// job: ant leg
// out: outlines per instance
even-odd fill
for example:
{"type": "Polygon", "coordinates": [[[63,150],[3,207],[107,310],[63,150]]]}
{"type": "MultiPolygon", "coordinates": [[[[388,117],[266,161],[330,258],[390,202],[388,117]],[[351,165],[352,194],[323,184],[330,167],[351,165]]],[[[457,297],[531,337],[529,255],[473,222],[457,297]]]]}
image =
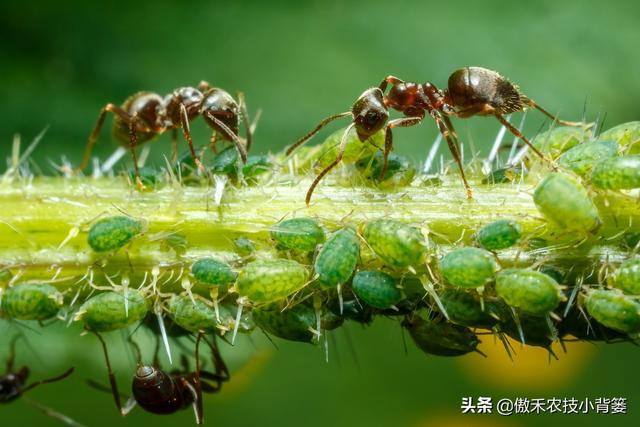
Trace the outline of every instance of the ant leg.
{"type": "Polygon", "coordinates": [[[322,120],[315,128],[292,144],[286,151],[286,155],[288,156],[298,147],[303,144],[328,124],[333,121],[340,118],[352,115],[353,114],[349,111],[330,116],[322,120]]]}
{"type": "Polygon", "coordinates": [[[352,128],[355,126],[355,123],[351,123],[346,129],[342,135],[338,153],[335,160],[324,169],[320,173],[315,179],[309,188],[305,199],[307,207],[310,203],[310,201],[315,188],[325,175],[330,172],[333,168],[339,164],[343,157],[346,146],[348,139],[347,137],[352,128]]]}
{"type": "Polygon", "coordinates": [[[130,344],[134,350],[135,355],[137,364],[140,365],[142,360],[142,356],[140,347],[133,339],[131,335],[127,336],[127,340],[130,344]]]}
{"type": "Polygon", "coordinates": [[[89,164],[93,147],[97,142],[98,138],[106,117],[106,114],[110,112],[117,115],[128,124],[131,120],[131,115],[116,105],[110,103],[102,108],[97,121],[86,145],[82,161],[78,169],[80,171],[85,169],[89,164]]]}
{"type": "MultiPolygon", "coordinates": [[[[114,372],[113,372],[109,358],[106,344],[104,340],[99,333],[95,332],[94,333],[100,341],[102,346],[108,371],[108,376],[110,384],[112,394],[117,408],[120,414],[124,416],[126,414],[123,409],[120,398],[120,394],[118,390],[117,384],[114,372]]],[[[129,404],[127,401],[127,407],[129,404]]]]}
{"type": "Polygon", "coordinates": [[[238,92],[237,95],[240,112],[243,120],[246,132],[246,151],[249,152],[252,144],[252,126],[249,117],[245,99],[243,92],[238,92]]]}
{"type": "Polygon", "coordinates": [[[558,124],[565,126],[579,127],[583,127],[588,124],[581,122],[577,122],[567,121],[559,119],[543,108],[531,99],[527,98],[526,97],[525,104],[538,110],[558,124]]]}
{"type": "Polygon", "coordinates": [[[432,116],[436,122],[439,130],[447,142],[450,151],[460,171],[461,175],[468,199],[473,199],[473,193],[470,186],[467,181],[461,159],[458,140],[453,125],[447,116],[440,116],[434,113],[432,116]]]}
{"type": "Polygon", "coordinates": [[[136,152],[137,143],[136,126],[136,118],[134,115],[129,122],[129,131],[130,141],[129,146],[131,153],[134,166],[135,178],[137,186],[140,191],[144,191],[146,187],[145,187],[140,178],[138,162],[136,152]]]}
{"type": "Polygon", "coordinates": [[[173,128],[172,131],[172,137],[171,141],[172,145],[172,163],[174,163],[177,161],[178,153],[178,133],[177,128],[173,128]]]}
{"type": "Polygon", "coordinates": [[[384,159],[383,167],[380,174],[380,179],[383,179],[388,167],[388,158],[389,154],[392,150],[393,146],[393,140],[392,129],[396,127],[409,127],[418,124],[422,121],[423,117],[418,116],[416,117],[412,117],[395,119],[388,122],[385,133],[385,142],[384,153],[383,157],[384,159]]]}
{"type": "Polygon", "coordinates": [[[216,336],[214,335],[212,343],[204,335],[203,337],[209,346],[211,350],[213,358],[215,369],[215,373],[204,372],[208,375],[207,378],[215,380],[218,384],[218,388],[220,387],[220,383],[226,381],[230,380],[230,375],[227,367],[225,362],[220,354],[217,344],[216,336]]]}
{"type": "Polygon", "coordinates": [[[404,81],[394,76],[390,75],[389,75],[380,83],[379,88],[383,93],[386,89],[388,84],[390,84],[393,86],[404,83],[404,81]]]}
{"type": "Polygon", "coordinates": [[[181,125],[183,132],[184,137],[189,147],[191,155],[196,165],[200,171],[204,173],[205,169],[203,165],[197,155],[194,148],[190,131],[189,120],[187,111],[185,106],[181,102],[180,107],[180,113],[181,125]]]}
{"type": "Polygon", "coordinates": [[[213,152],[217,154],[217,131],[213,130],[212,134],[210,138],[210,146],[213,152]]]}
{"type": "Polygon", "coordinates": [[[206,112],[208,118],[216,124],[216,130],[223,134],[227,137],[235,144],[243,163],[246,163],[247,157],[247,151],[244,144],[232,130],[226,125],[212,114],[210,112],[206,112]]]}
{"type": "Polygon", "coordinates": [[[40,385],[59,381],[64,379],[71,375],[74,371],[73,367],[66,371],[62,374],[58,376],[42,380],[37,381],[20,390],[24,393],[40,385]]]}
{"type": "Polygon", "coordinates": [[[552,168],[557,171],[557,167],[552,160],[548,158],[533,145],[521,132],[504,118],[500,113],[494,112],[494,115],[500,123],[504,126],[515,136],[520,139],[526,144],[527,144],[532,151],[538,156],[545,161],[551,164],[552,168]]]}

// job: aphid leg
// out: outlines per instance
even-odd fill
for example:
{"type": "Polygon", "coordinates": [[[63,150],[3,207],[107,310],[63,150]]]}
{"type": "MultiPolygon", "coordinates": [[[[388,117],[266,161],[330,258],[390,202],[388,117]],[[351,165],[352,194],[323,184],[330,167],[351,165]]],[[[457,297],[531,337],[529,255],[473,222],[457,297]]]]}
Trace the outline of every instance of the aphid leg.
{"type": "Polygon", "coordinates": [[[89,164],[93,147],[96,143],[108,112],[114,113],[127,123],[130,123],[132,118],[128,113],[116,105],[110,103],[102,108],[95,126],[87,142],[82,162],[78,168],[79,171],[84,170],[89,164]]]}
{"type": "Polygon", "coordinates": [[[56,382],[64,379],[71,375],[74,371],[74,367],[70,368],[62,374],[55,377],[37,381],[32,383],[21,390],[23,394],[24,393],[40,385],[45,384],[56,382]]]}
{"type": "Polygon", "coordinates": [[[557,166],[555,164],[551,159],[547,157],[534,146],[520,131],[505,119],[500,113],[494,112],[494,117],[508,129],[512,134],[520,139],[538,156],[542,159],[547,162],[551,165],[553,170],[557,170],[557,166]]]}
{"type": "Polygon", "coordinates": [[[299,139],[286,149],[286,155],[288,156],[298,147],[303,144],[307,141],[324,127],[331,122],[337,119],[348,116],[352,116],[352,112],[349,111],[337,114],[328,117],[322,120],[315,128],[299,139]]]}
{"type": "Polygon", "coordinates": [[[323,170],[317,176],[309,188],[307,192],[305,201],[307,206],[310,204],[311,197],[315,188],[325,175],[330,172],[333,168],[339,164],[343,157],[346,146],[348,139],[348,135],[351,130],[355,125],[355,123],[351,123],[346,129],[342,136],[338,152],[336,159],[323,170]]]}
{"type": "Polygon", "coordinates": [[[538,110],[558,124],[565,126],[580,127],[589,127],[592,125],[582,122],[577,122],[567,121],[559,119],[554,115],[549,112],[532,100],[526,97],[525,104],[538,110]]]}
{"type": "Polygon", "coordinates": [[[388,84],[395,85],[404,83],[404,81],[394,76],[390,75],[389,75],[380,83],[379,88],[383,93],[386,89],[388,84]]]}
{"type": "Polygon", "coordinates": [[[199,170],[204,173],[205,169],[196,152],[195,151],[190,131],[189,121],[188,114],[186,108],[184,104],[180,103],[180,115],[181,125],[184,137],[189,147],[190,152],[191,156],[199,170]]]}
{"type": "Polygon", "coordinates": [[[440,117],[435,111],[432,116],[436,122],[439,130],[447,142],[450,151],[460,171],[461,175],[468,199],[473,199],[473,194],[471,188],[467,181],[460,155],[459,143],[453,126],[449,118],[445,116],[440,117]]]}
{"type": "Polygon", "coordinates": [[[196,393],[194,403],[194,409],[196,412],[196,420],[197,424],[201,424],[203,421],[203,406],[202,391],[200,377],[201,370],[200,363],[200,357],[199,352],[200,344],[203,334],[202,332],[199,332],[196,339],[195,346],[195,365],[196,365],[194,378],[195,390],[196,393]]]}
{"type": "Polygon", "coordinates": [[[205,335],[203,338],[209,346],[212,354],[215,369],[215,373],[212,373],[204,371],[202,373],[204,376],[206,373],[206,378],[213,380],[217,382],[217,389],[219,389],[222,382],[228,381],[230,379],[230,375],[227,367],[219,351],[215,335],[214,336],[211,342],[205,335]]]}
{"type": "MultiPolygon", "coordinates": [[[[95,332],[94,333],[99,340],[102,346],[108,371],[108,376],[110,384],[111,390],[117,409],[122,416],[126,415],[133,407],[133,406],[125,413],[121,403],[121,395],[118,390],[117,384],[114,372],[113,372],[108,354],[106,343],[99,333],[95,332]]],[[[127,407],[129,407],[129,402],[127,402],[127,407]]],[[[93,384],[91,381],[90,383],[92,386],[93,384]]]]}
{"type": "Polygon", "coordinates": [[[249,152],[251,148],[252,142],[252,125],[251,125],[247,108],[246,103],[245,97],[243,92],[238,92],[237,94],[239,110],[243,121],[246,133],[246,151],[249,152]]]}
{"type": "Polygon", "coordinates": [[[172,155],[171,160],[172,158],[172,163],[176,163],[178,156],[178,133],[177,128],[173,128],[172,131],[171,143],[172,145],[172,155]]]}
{"type": "Polygon", "coordinates": [[[207,116],[210,120],[214,122],[217,128],[216,130],[222,133],[227,137],[234,143],[243,163],[246,163],[247,157],[247,150],[244,144],[232,130],[221,121],[212,114],[210,112],[206,112],[207,116]]]}
{"type": "Polygon", "coordinates": [[[385,143],[383,157],[383,166],[380,173],[380,179],[383,179],[388,167],[388,157],[393,148],[393,138],[392,129],[396,127],[409,127],[418,124],[422,121],[423,117],[418,116],[416,117],[411,117],[395,119],[388,122],[385,132],[385,143]]]}

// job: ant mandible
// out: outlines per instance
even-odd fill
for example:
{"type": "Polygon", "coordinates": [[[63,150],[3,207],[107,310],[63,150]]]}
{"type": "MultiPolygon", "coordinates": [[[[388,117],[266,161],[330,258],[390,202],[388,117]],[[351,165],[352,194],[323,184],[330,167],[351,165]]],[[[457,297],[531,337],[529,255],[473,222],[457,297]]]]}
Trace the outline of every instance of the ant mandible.
{"type": "Polygon", "coordinates": [[[368,89],[358,98],[349,111],[330,116],[321,121],[314,129],[298,140],[287,149],[287,155],[291,154],[295,149],[307,141],[329,123],[339,118],[350,116],[352,121],[343,134],[336,159],[318,174],[307,192],[306,201],[308,206],[314,190],[322,178],[342,160],[349,131],[354,127],[361,143],[386,126],[385,133],[384,160],[381,176],[386,172],[389,154],[393,147],[392,128],[413,126],[420,123],[427,114],[436,122],[439,131],[445,139],[459,169],[468,198],[472,199],[472,191],[467,181],[461,160],[459,144],[450,116],[465,118],[476,116],[493,116],[513,134],[527,144],[535,154],[550,162],[521,132],[507,121],[504,116],[531,107],[537,109],[557,123],[569,126],[582,126],[583,123],[563,121],[558,119],[522,93],[517,86],[495,71],[480,67],[466,67],[453,71],[448,80],[448,88],[442,91],[429,82],[421,84],[412,82],[406,82],[394,76],[388,76],[376,87],[368,89]],[[389,108],[405,114],[403,118],[389,120],[389,108]],[[392,86],[385,96],[388,85],[392,86]]]}
{"type": "MultiPolygon", "coordinates": [[[[0,376],[0,403],[8,403],[17,399],[27,392],[38,386],[59,381],[65,379],[74,372],[74,368],[70,368],[62,374],[52,378],[36,381],[28,385],[26,385],[30,372],[29,367],[25,366],[14,372],[15,350],[15,346],[17,339],[21,336],[17,336],[12,339],[10,346],[10,352],[6,364],[5,373],[0,376]]],[[[40,404],[32,401],[28,402],[32,404],[50,416],[68,425],[77,427],[81,425],[67,417],[40,404]]]]}
{"type": "Polygon", "coordinates": [[[200,114],[212,130],[211,144],[213,148],[217,139],[233,142],[237,149],[243,162],[246,162],[247,153],[252,145],[252,131],[243,94],[239,91],[237,103],[226,90],[210,86],[209,82],[203,81],[196,87],[184,87],[177,89],[163,98],[159,94],[145,91],[136,93],[127,98],[121,106],[110,103],[102,108],[95,126],[89,137],[81,164],[78,169],[83,170],[88,166],[93,148],[97,141],[108,112],[114,113],[113,133],[117,142],[130,149],[133,161],[137,187],[142,190],[144,186],[140,180],[136,152],[138,146],[169,130],[172,132],[173,158],[177,157],[177,131],[181,128],[193,159],[200,171],[204,172],[204,168],[194,149],[189,123],[200,114]],[[238,137],[240,117],[244,123],[246,134],[246,144],[238,137]]]}
{"type": "MultiPolygon", "coordinates": [[[[182,357],[183,371],[176,371],[168,373],[160,369],[157,357],[158,347],[152,365],[145,365],[140,362],[140,354],[138,349],[138,365],[132,382],[132,395],[122,407],[121,397],[111,365],[106,344],[100,334],[94,332],[101,342],[108,371],[111,392],[120,415],[125,416],[137,405],[148,412],[162,415],[171,414],[192,405],[197,425],[203,423],[203,403],[202,392],[213,393],[219,391],[223,382],[228,381],[230,377],[228,369],[219,352],[215,338],[210,342],[202,332],[197,335],[195,343],[195,372],[188,372],[186,357],[182,357]],[[203,338],[210,348],[213,356],[215,372],[201,370],[199,351],[200,343],[203,338]]],[[[100,384],[90,381],[90,385],[99,389],[105,389],[100,384]]]]}

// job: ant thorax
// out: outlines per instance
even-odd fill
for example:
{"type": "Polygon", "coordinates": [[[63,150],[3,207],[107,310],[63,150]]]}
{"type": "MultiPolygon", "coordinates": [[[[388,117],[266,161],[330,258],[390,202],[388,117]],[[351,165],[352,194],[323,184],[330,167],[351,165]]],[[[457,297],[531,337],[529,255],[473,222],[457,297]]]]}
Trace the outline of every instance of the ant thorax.
{"type": "Polygon", "coordinates": [[[164,98],[162,108],[166,124],[167,127],[176,126],[180,123],[183,105],[189,121],[194,119],[199,113],[204,97],[201,91],[192,87],[183,87],[178,89],[177,89],[164,98]]]}

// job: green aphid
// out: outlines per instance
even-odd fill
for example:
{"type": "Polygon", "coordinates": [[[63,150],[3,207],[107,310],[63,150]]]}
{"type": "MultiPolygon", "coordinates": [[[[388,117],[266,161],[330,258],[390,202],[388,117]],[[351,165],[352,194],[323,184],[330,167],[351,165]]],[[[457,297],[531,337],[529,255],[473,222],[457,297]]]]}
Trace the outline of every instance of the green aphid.
{"type": "Polygon", "coordinates": [[[564,230],[582,232],[593,232],[598,229],[601,224],[597,209],[584,187],[574,177],[559,173],[551,173],[539,183],[534,192],[533,199],[539,211],[550,221],[564,230]]]}
{"type": "Polygon", "coordinates": [[[171,249],[178,255],[183,255],[186,251],[188,246],[188,242],[187,238],[183,234],[177,233],[170,233],[165,237],[160,240],[160,246],[161,250],[167,251],[171,249]]]}
{"type": "Polygon", "coordinates": [[[425,353],[441,356],[460,356],[475,351],[480,341],[474,332],[465,327],[442,320],[426,320],[416,315],[405,319],[402,324],[409,332],[415,344],[425,353]]]}
{"type": "Polygon", "coordinates": [[[260,260],[249,263],[240,271],[236,283],[236,290],[238,294],[249,299],[252,303],[267,303],[280,300],[295,293],[302,288],[308,283],[309,273],[306,267],[295,261],[283,259],[277,259],[273,260],[260,260]]]}
{"type": "Polygon", "coordinates": [[[495,303],[484,301],[484,310],[479,297],[475,292],[470,292],[460,288],[448,288],[439,295],[442,304],[445,308],[451,322],[467,327],[491,329],[498,321],[496,317],[497,310],[495,303]]]}
{"type": "Polygon", "coordinates": [[[354,272],[357,264],[360,252],[360,246],[358,238],[355,231],[352,227],[346,227],[333,233],[321,248],[315,260],[314,265],[320,287],[325,289],[332,288],[345,283],[350,279],[354,272]]]}
{"type": "Polygon", "coordinates": [[[632,295],[640,296],[640,258],[625,260],[619,267],[614,276],[614,286],[627,294],[632,295]]]}
{"type": "Polygon", "coordinates": [[[276,224],[271,228],[270,233],[273,240],[280,246],[288,249],[292,249],[307,252],[314,251],[318,245],[324,242],[325,238],[325,234],[323,230],[315,219],[306,217],[302,217],[282,221],[276,224]]]}
{"type": "Polygon", "coordinates": [[[317,335],[313,331],[317,326],[317,319],[314,309],[304,304],[298,304],[284,311],[277,307],[265,307],[252,310],[254,322],[266,332],[283,339],[287,340],[311,343],[317,335]]]}
{"type": "Polygon", "coordinates": [[[540,272],[549,276],[555,280],[558,284],[562,284],[564,281],[566,277],[566,272],[562,271],[555,267],[546,265],[539,268],[540,272]]]}
{"type": "Polygon", "coordinates": [[[591,183],[597,188],[613,190],[631,189],[640,188],[640,155],[627,155],[603,160],[596,165],[593,170],[591,176],[591,183]]]}
{"type": "Polygon", "coordinates": [[[618,125],[600,134],[598,138],[600,140],[612,140],[617,142],[625,154],[640,154],[640,121],[635,121],[618,125]]]}
{"type": "Polygon", "coordinates": [[[121,248],[143,232],[144,226],[144,222],[127,216],[114,216],[101,219],[92,225],[88,234],[88,242],[91,248],[97,252],[103,252],[114,251],[121,248]]]}
{"type": "MultiPolygon", "coordinates": [[[[184,329],[193,333],[201,331],[210,332],[217,332],[217,321],[214,306],[198,295],[193,295],[193,298],[186,293],[172,296],[169,302],[168,307],[169,315],[176,324],[184,329]]],[[[219,306],[221,313],[221,318],[223,313],[219,306]]]]}
{"type": "Polygon", "coordinates": [[[631,297],[627,296],[616,290],[594,290],[587,293],[585,306],[588,313],[599,322],[605,326],[620,332],[629,333],[636,333],[640,332],[640,305],[631,297]]]}
{"type": "Polygon", "coordinates": [[[482,180],[482,184],[491,184],[510,183],[515,181],[521,178],[526,175],[526,170],[523,174],[523,169],[519,166],[509,166],[511,167],[502,168],[494,170],[488,173],[482,180]]]}
{"type": "Polygon", "coordinates": [[[477,234],[476,239],[480,245],[484,247],[485,249],[493,251],[503,249],[513,246],[520,240],[521,234],[521,227],[519,223],[513,220],[505,219],[501,219],[493,222],[482,227],[477,234]]]}
{"type": "Polygon", "coordinates": [[[1,300],[0,313],[3,317],[20,320],[45,320],[56,316],[63,303],[63,296],[54,286],[47,284],[17,284],[4,290],[1,300]]]}
{"type": "Polygon", "coordinates": [[[273,165],[268,156],[264,155],[249,155],[247,160],[242,169],[243,177],[246,179],[255,179],[256,177],[269,171],[272,169],[273,165]]]}
{"type": "Polygon", "coordinates": [[[191,272],[194,278],[201,283],[214,286],[220,286],[229,284],[235,281],[237,275],[228,264],[219,260],[212,258],[205,258],[199,260],[192,264],[191,268],[191,272]]]}
{"type": "MultiPolygon", "coordinates": [[[[234,330],[237,314],[238,306],[235,304],[229,301],[218,304],[220,318],[218,323],[220,329],[224,332],[234,330]]],[[[253,316],[252,311],[248,310],[243,310],[240,319],[240,323],[238,326],[238,332],[243,333],[250,333],[255,329],[256,325],[253,316]]]]}
{"type": "Polygon", "coordinates": [[[552,277],[541,272],[527,269],[514,269],[505,269],[496,275],[496,284],[495,288],[497,295],[503,299],[510,306],[515,307],[528,314],[539,315],[547,314],[557,308],[563,298],[561,287],[552,277]]]}
{"type": "MultiPolygon", "coordinates": [[[[367,140],[363,142],[360,141],[355,130],[352,128],[347,137],[347,141],[342,160],[342,164],[352,164],[363,158],[369,157],[375,153],[379,147],[384,147],[385,132],[382,130],[376,133],[367,140]]],[[[345,128],[342,128],[328,136],[323,143],[316,147],[317,151],[313,159],[315,162],[314,168],[323,169],[333,162],[337,156],[341,141],[345,128]]]]}
{"type": "Polygon", "coordinates": [[[209,165],[212,172],[219,174],[225,174],[232,175],[237,173],[238,167],[239,158],[237,150],[234,146],[230,145],[218,153],[216,155],[211,161],[209,165]]]}
{"type": "MultiPolygon", "coordinates": [[[[162,184],[162,172],[155,168],[149,166],[145,166],[138,169],[138,176],[145,187],[146,191],[150,191],[158,187],[162,184]]],[[[136,173],[135,169],[131,168],[128,172],[129,179],[132,183],[136,183],[136,173]]]]}
{"type": "Polygon", "coordinates": [[[492,254],[483,249],[470,247],[466,247],[453,250],[444,256],[440,261],[440,269],[445,280],[450,285],[465,288],[477,288],[485,285],[494,279],[497,268],[497,264],[492,254]]]}
{"type": "Polygon", "coordinates": [[[368,244],[379,257],[387,264],[393,267],[400,268],[405,268],[411,266],[418,266],[423,262],[427,252],[427,243],[425,238],[422,233],[418,228],[410,226],[399,221],[390,219],[380,219],[368,222],[364,228],[363,235],[368,244]]]}
{"type": "Polygon", "coordinates": [[[245,237],[239,237],[233,241],[236,250],[240,256],[248,256],[254,253],[257,250],[253,241],[245,237]]]}
{"type": "Polygon", "coordinates": [[[533,139],[532,143],[537,149],[546,154],[553,159],[557,158],[562,154],[573,147],[588,140],[592,134],[591,130],[578,127],[563,127],[556,127],[548,131],[539,134],[533,139]]]}
{"type": "Polygon", "coordinates": [[[354,277],[352,283],[353,292],[363,301],[370,306],[379,309],[386,309],[391,307],[398,303],[402,300],[402,293],[398,286],[397,280],[391,276],[385,273],[376,271],[359,271],[354,277]]]}
{"type": "Polygon", "coordinates": [[[94,296],[83,303],[76,315],[75,320],[81,320],[85,325],[86,329],[97,332],[105,332],[124,328],[144,319],[148,311],[149,304],[142,292],[135,289],[129,289],[124,292],[107,291],[94,296]]]}
{"type": "Polygon", "coordinates": [[[618,145],[615,141],[590,141],[575,146],[564,153],[558,159],[558,164],[563,167],[570,170],[580,176],[585,176],[589,174],[597,162],[601,160],[613,157],[617,155],[618,145]]]}
{"type": "Polygon", "coordinates": [[[390,188],[409,185],[413,180],[416,173],[416,168],[409,160],[392,152],[388,155],[388,162],[387,169],[383,177],[380,176],[384,163],[384,155],[379,151],[372,156],[361,159],[356,162],[356,166],[366,180],[376,183],[380,188],[390,188]]]}

